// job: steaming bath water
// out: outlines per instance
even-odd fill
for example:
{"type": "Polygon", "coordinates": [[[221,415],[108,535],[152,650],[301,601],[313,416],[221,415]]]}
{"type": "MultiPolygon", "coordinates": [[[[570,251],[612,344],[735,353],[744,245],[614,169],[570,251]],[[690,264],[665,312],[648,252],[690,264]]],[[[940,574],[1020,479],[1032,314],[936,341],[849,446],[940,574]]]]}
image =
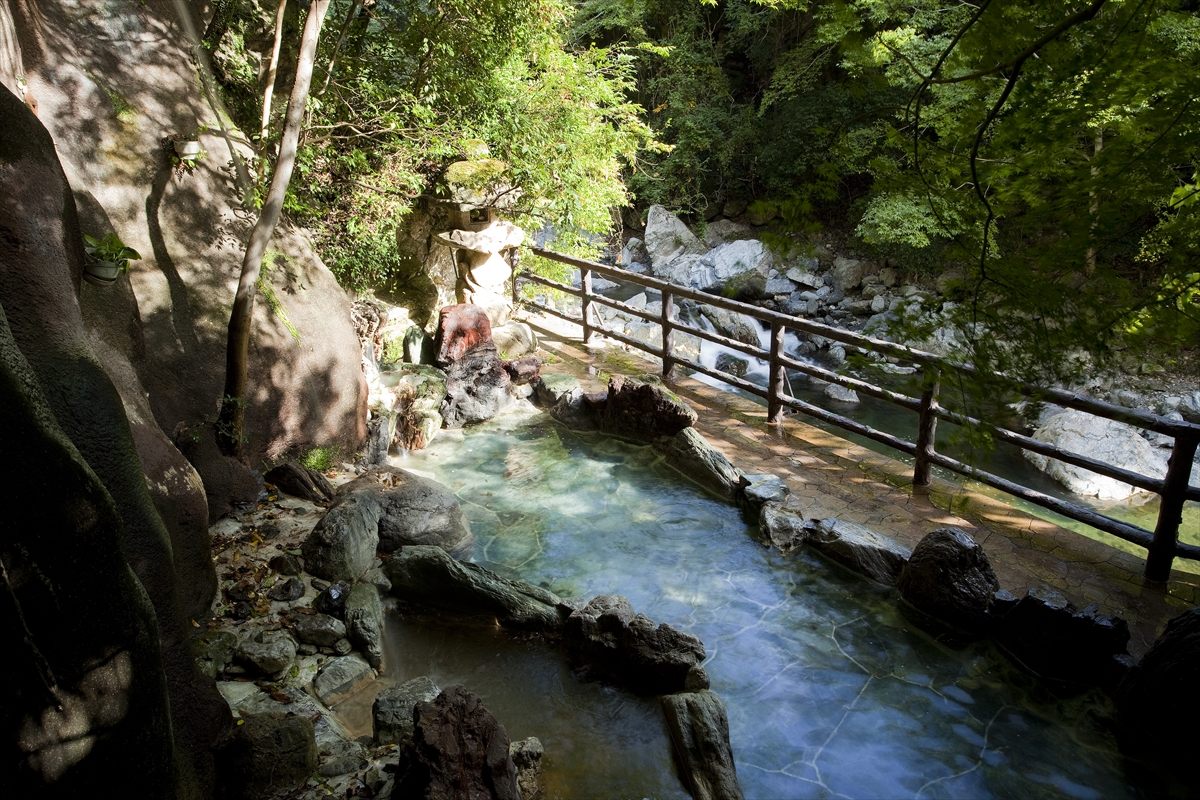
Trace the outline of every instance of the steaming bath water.
{"type": "MultiPolygon", "coordinates": [[[[519,415],[465,432],[443,432],[428,451],[396,460],[396,465],[434,477],[458,493],[478,539],[474,560],[501,574],[518,577],[580,602],[601,593],[625,594],[639,611],[698,636],[707,647],[711,683],[727,704],[738,774],[747,798],[878,797],[1133,797],[1105,722],[1110,708],[1100,695],[1057,698],[1017,671],[988,645],[949,650],[918,632],[898,613],[893,595],[806,552],[783,557],[759,545],[735,508],[712,499],[660,462],[654,450],[566,431],[541,415],[519,415]]],[[[429,674],[441,685],[459,681],[480,694],[514,739],[536,734],[545,746],[551,798],[686,797],[672,774],[667,742],[655,703],[573,678],[551,646],[510,639],[496,630],[447,631],[445,623],[396,622],[392,630],[394,652],[390,680],[429,674]]]]}

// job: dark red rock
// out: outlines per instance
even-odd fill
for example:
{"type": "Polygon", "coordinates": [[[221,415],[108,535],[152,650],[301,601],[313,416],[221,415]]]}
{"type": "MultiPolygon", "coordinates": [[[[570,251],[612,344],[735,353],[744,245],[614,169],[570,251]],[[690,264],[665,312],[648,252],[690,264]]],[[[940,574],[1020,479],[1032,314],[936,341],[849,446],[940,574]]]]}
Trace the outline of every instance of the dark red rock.
{"type": "Polygon", "coordinates": [[[435,359],[437,366],[444,367],[463,358],[470,351],[483,344],[492,343],[491,323],[482,307],[471,304],[460,304],[442,308],[440,312],[435,345],[436,354],[435,359]]]}
{"type": "Polygon", "coordinates": [[[510,754],[510,740],[504,728],[484,706],[480,698],[460,686],[450,686],[432,701],[417,704],[414,713],[414,729],[412,745],[401,753],[395,796],[423,800],[521,800],[516,767],[510,754]]]}

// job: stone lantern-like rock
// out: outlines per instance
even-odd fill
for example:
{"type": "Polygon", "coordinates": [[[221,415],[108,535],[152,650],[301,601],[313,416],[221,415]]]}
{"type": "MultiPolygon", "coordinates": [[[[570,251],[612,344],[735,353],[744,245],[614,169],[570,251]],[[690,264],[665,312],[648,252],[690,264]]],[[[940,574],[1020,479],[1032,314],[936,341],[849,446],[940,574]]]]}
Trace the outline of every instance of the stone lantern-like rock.
{"type": "MultiPolygon", "coordinates": [[[[512,206],[519,195],[518,191],[503,180],[508,165],[496,159],[478,158],[473,160],[454,162],[446,171],[445,182],[449,197],[441,201],[450,229],[434,234],[433,241],[447,249],[453,266],[455,299],[459,303],[470,303],[484,308],[493,326],[502,325],[508,321],[512,308],[508,286],[512,276],[512,255],[525,239],[525,231],[513,224],[498,218],[498,211],[512,206]]],[[[431,260],[438,257],[431,252],[431,260]]]]}

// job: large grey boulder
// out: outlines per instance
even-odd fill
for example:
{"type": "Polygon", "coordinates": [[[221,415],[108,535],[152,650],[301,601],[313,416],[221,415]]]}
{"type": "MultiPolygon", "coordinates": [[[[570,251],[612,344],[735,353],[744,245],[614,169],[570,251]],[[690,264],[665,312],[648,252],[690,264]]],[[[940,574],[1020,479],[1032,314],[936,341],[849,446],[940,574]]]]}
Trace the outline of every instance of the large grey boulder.
{"type": "Polygon", "coordinates": [[[522,582],[503,578],[475,564],[457,561],[441,548],[433,546],[407,546],[384,561],[383,571],[392,584],[391,593],[400,600],[426,607],[492,617],[505,626],[521,629],[549,630],[558,628],[562,622],[558,608],[562,601],[547,590],[522,582]]]}
{"type": "Polygon", "coordinates": [[[651,272],[656,276],[669,282],[704,291],[724,290],[735,295],[762,295],[773,261],[771,253],[760,240],[740,240],[721,245],[702,255],[682,255],[661,266],[656,265],[651,272]]]}
{"type": "Polygon", "coordinates": [[[999,585],[985,553],[966,531],[949,527],[933,531],[919,542],[899,576],[898,587],[904,600],[920,612],[967,633],[980,633],[988,623],[988,613],[999,585]]]}
{"type": "Polygon", "coordinates": [[[372,711],[373,721],[373,736],[376,744],[398,743],[402,751],[411,745],[414,728],[414,710],[418,704],[434,700],[441,692],[440,688],[426,675],[389,687],[379,694],[374,702],[372,711]]]}
{"type": "Polygon", "coordinates": [[[406,545],[437,545],[457,555],[464,555],[473,548],[474,540],[456,495],[440,483],[399,469],[389,468],[373,470],[344,485],[340,493],[345,496],[362,495],[377,503],[379,508],[378,521],[379,550],[386,553],[406,545]]]}
{"type": "Polygon", "coordinates": [[[381,670],[383,662],[383,647],[384,613],[378,587],[366,580],[355,583],[347,598],[344,614],[347,633],[352,644],[361,651],[374,669],[381,670]]]}
{"type": "Polygon", "coordinates": [[[706,247],[687,227],[681,220],[661,205],[651,205],[648,214],[643,245],[653,268],[656,272],[682,255],[700,255],[706,251],[706,247]]]}
{"type": "Polygon", "coordinates": [[[353,654],[329,659],[313,679],[313,693],[327,706],[332,706],[359,691],[364,685],[375,677],[375,672],[367,662],[359,656],[353,654]]]}
{"type": "Polygon", "coordinates": [[[287,632],[275,630],[269,630],[249,633],[239,641],[235,654],[237,660],[260,673],[270,676],[281,674],[294,663],[297,653],[295,641],[287,632]]]}
{"type": "Polygon", "coordinates": [[[704,645],[695,637],[677,630],[666,624],[656,624],[646,616],[636,613],[627,599],[619,596],[604,595],[595,597],[585,606],[572,612],[565,622],[564,639],[569,657],[585,677],[608,681],[642,694],[662,694],[708,688],[708,678],[701,665],[705,657],[704,645]]]}
{"type": "Polygon", "coordinates": [[[470,552],[474,540],[456,496],[437,482],[395,468],[379,468],[368,472],[341,488],[335,503],[320,520],[302,546],[306,565],[311,573],[330,580],[355,580],[364,575],[374,562],[377,551],[389,552],[408,544],[432,544],[460,553],[470,552]]]}
{"type": "Polygon", "coordinates": [[[480,698],[460,686],[450,686],[433,701],[420,703],[415,707],[413,743],[400,754],[395,796],[419,800],[522,800],[517,781],[517,770],[509,751],[510,741],[505,729],[484,706],[480,698]]]}
{"type": "Polygon", "coordinates": [[[855,259],[844,257],[837,257],[834,261],[832,272],[832,279],[834,288],[843,293],[851,291],[861,286],[865,271],[863,263],[855,259]]]}
{"type": "Polygon", "coordinates": [[[716,332],[743,343],[757,347],[761,345],[762,327],[757,319],[748,315],[715,307],[704,306],[699,314],[711,323],[716,332]]]}
{"type": "Polygon", "coordinates": [[[729,736],[728,720],[724,705],[717,694],[709,690],[662,696],[661,703],[671,741],[674,759],[682,781],[695,800],[740,800],[743,796],[738,782],[729,736]]]}
{"type": "Polygon", "coordinates": [[[726,456],[716,449],[694,428],[687,426],[665,441],[665,457],[667,463],[710,492],[727,501],[736,501],[743,480],[742,475],[726,456]]]}
{"type": "MultiPolygon", "coordinates": [[[[1085,455],[1154,478],[1161,478],[1165,472],[1165,461],[1135,427],[1071,409],[1064,409],[1045,418],[1034,433],[1034,438],[1065,450],[1085,455]]],[[[1074,493],[1106,500],[1123,500],[1143,491],[1126,483],[1029,451],[1023,451],[1027,460],[1062,484],[1074,493]]]]}
{"type": "Polygon", "coordinates": [[[912,552],[909,548],[893,539],[861,526],[841,520],[831,518],[807,520],[804,526],[806,543],[832,560],[874,581],[888,585],[895,585],[912,552]]]}

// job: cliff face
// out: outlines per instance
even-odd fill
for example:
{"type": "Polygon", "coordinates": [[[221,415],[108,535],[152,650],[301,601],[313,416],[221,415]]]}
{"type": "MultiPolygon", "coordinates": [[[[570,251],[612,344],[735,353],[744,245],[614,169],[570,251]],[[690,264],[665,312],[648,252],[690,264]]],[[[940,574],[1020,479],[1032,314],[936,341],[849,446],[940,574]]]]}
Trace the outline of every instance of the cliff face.
{"type": "MultiPolygon", "coordinates": [[[[231,127],[195,63],[189,30],[201,29],[207,4],[152,0],[79,0],[69,3],[40,0],[10,0],[0,11],[0,81],[27,103],[50,133],[76,199],[83,232],[100,235],[112,231],[143,255],[113,287],[81,286],[80,305],[103,362],[128,405],[170,437],[181,427],[214,418],[223,382],[225,330],[245,243],[256,212],[243,207],[253,158],[244,133],[231,127]],[[192,172],[178,171],[172,156],[172,139],[197,134],[205,152],[192,172]]],[[[318,445],[354,447],[365,434],[365,387],[361,374],[359,345],[351,324],[348,299],[300,231],[283,227],[276,236],[265,291],[256,304],[247,413],[247,452],[255,461],[318,445]]],[[[192,477],[159,469],[151,484],[187,483],[192,477]]]]}

